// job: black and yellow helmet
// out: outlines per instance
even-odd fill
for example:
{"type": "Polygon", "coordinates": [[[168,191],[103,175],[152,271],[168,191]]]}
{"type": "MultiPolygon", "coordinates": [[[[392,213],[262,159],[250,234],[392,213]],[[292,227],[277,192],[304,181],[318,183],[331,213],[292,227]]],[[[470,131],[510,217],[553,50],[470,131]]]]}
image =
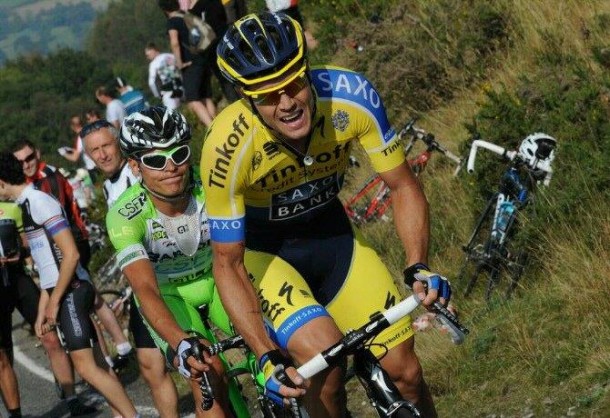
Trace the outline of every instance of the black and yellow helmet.
{"type": "MultiPolygon", "coordinates": [[[[265,12],[257,14],[250,14],[240,19],[230,26],[217,47],[217,58],[219,67],[225,77],[234,84],[242,88],[244,93],[251,96],[261,92],[259,89],[256,93],[249,89],[253,85],[279,78],[288,73],[292,75],[285,81],[286,85],[305,71],[307,67],[306,56],[306,45],[303,31],[299,23],[283,13],[276,13],[265,12]]],[[[274,90],[282,86],[275,85],[274,90]]]]}

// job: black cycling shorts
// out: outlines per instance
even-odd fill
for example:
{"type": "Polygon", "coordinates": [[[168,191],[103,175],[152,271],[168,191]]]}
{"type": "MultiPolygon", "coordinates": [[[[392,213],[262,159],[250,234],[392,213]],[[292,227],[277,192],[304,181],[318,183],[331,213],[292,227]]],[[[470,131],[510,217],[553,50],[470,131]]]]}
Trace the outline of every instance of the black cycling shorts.
{"type": "MultiPolygon", "coordinates": [[[[97,340],[97,335],[91,317],[94,308],[95,292],[93,285],[88,281],[74,279],[70,284],[61,302],[59,312],[59,322],[58,331],[62,344],[67,351],[74,351],[88,348],[92,348],[97,340]]],[[[46,289],[51,293],[53,289],[46,289]]]]}
{"type": "Polygon", "coordinates": [[[0,349],[12,350],[12,315],[15,308],[19,311],[29,325],[33,328],[37,315],[38,304],[40,296],[40,290],[31,277],[26,274],[21,264],[7,267],[7,271],[9,282],[9,286],[0,286],[0,349]]]}
{"type": "Polygon", "coordinates": [[[130,303],[129,322],[129,329],[132,334],[134,342],[136,348],[158,348],[143,320],[142,315],[136,304],[134,295],[132,294],[130,303]]]}
{"type": "Polygon", "coordinates": [[[184,96],[185,102],[199,101],[202,100],[212,98],[211,77],[211,65],[194,63],[182,69],[184,96]]]}

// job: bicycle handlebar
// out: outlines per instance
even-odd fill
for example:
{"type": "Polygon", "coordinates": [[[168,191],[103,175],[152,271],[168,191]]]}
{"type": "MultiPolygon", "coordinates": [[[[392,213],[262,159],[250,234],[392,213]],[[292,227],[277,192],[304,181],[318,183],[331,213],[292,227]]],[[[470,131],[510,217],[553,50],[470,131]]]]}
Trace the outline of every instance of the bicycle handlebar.
{"type": "MultiPolygon", "coordinates": [[[[478,148],[484,148],[493,152],[501,156],[509,161],[520,159],[518,151],[509,151],[502,147],[484,140],[476,140],[472,143],[467,164],[467,169],[468,173],[473,173],[474,169],[475,161],[478,148]]],[[[531,171],[537,170],[546,174],[542,180],[543,185],[548,186],[550,182],[553,172],[549,161],[534,160],[533,167],[531,162],[527,162],[526,167],[531,171]]]]}
{"type": "MultiPolygon", "coordinates": [[[[370,322],[366,324],[357,330],[348,332],[344,338],[334,345],[318,354],[297,369],[298,373],[305,378],[309,378],[337,362],[342,356],[350,353],[362,345],[380,332],[412,312],[420,305],[421,301],[417,295],[412,295],[401,302],[382,313],[377,313],[370,322]]],[[[455,343],[457,338],[460,344],[469,332],[469,330],[460,324],[455,316],[439,303],[435,303],[432,308],[439,318],[444,318],[444,323],[449,326],[455,343]]]]}
{"type": "Polygon", "coordinates": [[[415,126],[416,119],[415,118],[408,121],[404,127],[397,134],[399,138],[403,138],[406,135],[410,135],[411,139],[405,147],[405,153],[407,156],[414,145],[415,141],[419,140],[426,144],[428,151],[437,151],[456,163],[457,166],[453,175],[457,176],[462,167],[462,159],[444,147],[435,139],[435,135],[415,126]]]}
{"type": "Polygon", "coordinates": [[[509,151],[502,147],[494,144],[487,141],[481,140],[475,140],[472,144],[468,159],[467,166],[467,173],[474,173],[474,168],[476,156],[478,148],[484,148],[493,152],[511,161],[514,160],[517,155],[517,151],[509,151]]]}

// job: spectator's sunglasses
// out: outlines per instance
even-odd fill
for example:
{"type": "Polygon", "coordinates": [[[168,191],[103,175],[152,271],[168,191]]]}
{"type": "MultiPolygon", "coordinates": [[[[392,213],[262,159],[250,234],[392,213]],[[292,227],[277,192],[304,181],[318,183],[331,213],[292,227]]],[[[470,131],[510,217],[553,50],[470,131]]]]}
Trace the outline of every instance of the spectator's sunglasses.
{"type": "Polygon", "coordinates": [[[22,160],[18,160],[20,164],[24,165],[22,164],[28,163],[32,161],[37,158],[36,152],[35,150],[27,156],[22,160]]]}
{"type": "Polygon", "coordinates": [[[191,154],[191,151],[189,145],[184,145],[165,151],[156,151],[148,154],[142,155],[138,158],[139,162],[146,167],[153,170],[162,170],[166,168],[168,160],[171,159],[175,166],[179,166],[187,162],[191,154]]]}
{"type": "Polygon", "coordinates": [[[309,79],[305,71],[296,74],[297,76],[289,80],[286,84],[282,83],[278,86],[275,86],[271,88],[258,91],[244,91],[245,94],[251,98],[256,105],[274,105],[279,103],[282,94],[286,94],[291,97],[294,97],[309,85],[309,79]]]}
{"type": "Polygon", "coordinates": [[[105,119],[100,119],[93,122],[86,124],[81,130],[79,135],[82,139],[90,134],[99,130],[103,128],[114,128],[114,125],[113,125],[105,119]]]}

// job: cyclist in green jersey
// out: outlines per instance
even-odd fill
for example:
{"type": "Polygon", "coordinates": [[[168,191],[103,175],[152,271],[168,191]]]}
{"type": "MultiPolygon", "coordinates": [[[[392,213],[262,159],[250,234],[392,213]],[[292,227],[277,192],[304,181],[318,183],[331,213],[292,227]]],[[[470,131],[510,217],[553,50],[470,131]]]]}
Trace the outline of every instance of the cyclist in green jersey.
{"type": "Polygon", "coordinates": [[[232,416],[228,407],[228,390],[223,381],[223,367],[218,358],[205,356],[205,362],[198,362],[193,353],[212,338],[202,319],[199,307],[206,305],[209,319],[226,334],[233,334],[231,326],[222,305],[212,276],[211,265],[212,259],[208,221],[203,190],[190,167],[190,149],[188,143],[191,137],[190,127],[181,113],[161,107],[153,107],[147,110],[130,115],[123,122],[120,135],[120,143],[123,153],[128,156],[131,169],[141,177],[141,182],[133,185],[124,192],[109,211],[106,221],[110,239],[117,252],[117,261],[132,287],[138,304],[153,338],[168,360],[184,376],[191,379],[191,386],[197,407],[197,417],[217,417],[232,416]],[[199,408],[202,398],[198,381],[203,372],[207,372],[217,401],[208,412],[199,408]]]}

